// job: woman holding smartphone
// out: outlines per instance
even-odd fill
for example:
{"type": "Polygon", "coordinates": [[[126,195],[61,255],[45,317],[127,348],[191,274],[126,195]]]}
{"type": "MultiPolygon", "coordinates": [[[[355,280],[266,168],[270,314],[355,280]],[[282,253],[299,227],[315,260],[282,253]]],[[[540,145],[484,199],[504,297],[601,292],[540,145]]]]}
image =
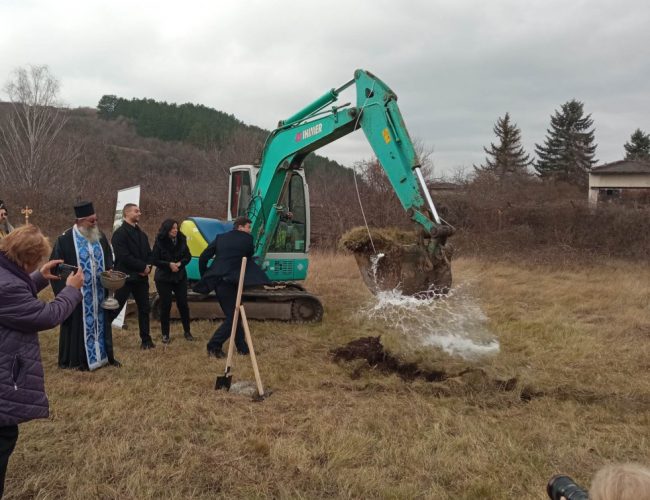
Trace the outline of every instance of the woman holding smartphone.
{"type": "Polygon", "coordinates": [[[44,385],[44,372],[41,360],[38,332],[54,328],[71,315],[82,299],[81,289],[84,282],[83,272],[78,270],[68,276],[60,293],[48,304],[38,298],[37,293],[48,285],[48,280],[60,280],[52,271],[63,260],[52,260],[43,264],[51,249],[48,241],[36,226],[28,225],[16,229],[0,241],[0,336],[0,499],[3,495],[6,469],[18,437],[18,424],[35,419],[48,418],[49,406],[44,385]]]}

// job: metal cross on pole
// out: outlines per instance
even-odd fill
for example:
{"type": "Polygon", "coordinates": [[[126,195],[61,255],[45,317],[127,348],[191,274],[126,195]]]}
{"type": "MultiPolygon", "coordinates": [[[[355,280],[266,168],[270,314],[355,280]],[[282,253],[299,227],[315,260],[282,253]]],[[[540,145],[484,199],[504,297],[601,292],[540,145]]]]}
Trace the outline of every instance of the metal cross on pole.
{"type": "Polygon", "coordinates": [[[29,225],[29,216],[33,213],[33,209],[29,208],[27,204],[25,207],[26,208],[21,209],[21,215],[22,213],[25,217],[25,224],[28,225],[29,225]]]}

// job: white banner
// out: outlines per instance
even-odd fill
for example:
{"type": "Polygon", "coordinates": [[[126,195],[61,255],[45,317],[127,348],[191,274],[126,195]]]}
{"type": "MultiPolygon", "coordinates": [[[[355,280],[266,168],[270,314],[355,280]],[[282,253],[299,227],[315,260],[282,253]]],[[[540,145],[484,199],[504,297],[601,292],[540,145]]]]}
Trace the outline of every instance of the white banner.
{"type": "MultiPolygon", "coordinates": [[[[124,189],[118,191],[116,208],[113,226],[113,232],[121,226],[123,218],[122,210],[126,204],[131,203],[139,205],[140,193],[140,186],[139,185],[124,189]]],[[[125,304],[119,314],[114,320],[112,324],[112,327],[123,328],[127,305],[125,304]]]]}

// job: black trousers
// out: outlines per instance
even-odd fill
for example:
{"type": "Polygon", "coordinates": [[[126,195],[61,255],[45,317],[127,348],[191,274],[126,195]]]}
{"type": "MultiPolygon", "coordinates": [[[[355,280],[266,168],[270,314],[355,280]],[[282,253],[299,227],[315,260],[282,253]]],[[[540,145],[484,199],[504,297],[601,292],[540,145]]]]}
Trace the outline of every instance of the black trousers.
{"type": "Polygon", "coordinates": [[[185,279],[177,283],[173,283],[160,281],[156,281],[156,287],[160,300],[160,317],[162,336],[169,336],[170,328],[170,313],[172,302],[172,294],[175,296],[177,307],[181,316],[182,325],[185,333],[190,333],[190,316],[187,297],[187,280],[185,279]]]}
{"type": "Polygon", "coordinates": [[[114,319],[127,301],[128,297],[132,294],[137,305],[138,313],[139,332],[142,341],[151,340],[150,331],[150,323],[149,316],[150,312],[149,293],[149,281],[147,280],[127,281],[125,286],[115,292],[115,297],[121,306],[115,312],[114,319]]]}
{"type": "MultiPolygon", "coordinates": [[[[237,289],[237,285],[221,282],[217,287],[215,291],[220,305],[225,315],[225,319],[219,327],[214,333],[207,345],[208,350],[221,350],[224,343],[230,336],[233,322],[236,303],[237,289]]],[[[241,322],[242,321],[238,321],[235,342],[238,352],[243,353],[249,352],[241,322]]]]}
{"type": "Polygon", "coordinates": [[[11,454],[14,450],[18,435],[18,428],[17,424],[12,426],[8,426],[0,427],[0,499],[3,495],[5,478],[8,462],[11,454]]]}

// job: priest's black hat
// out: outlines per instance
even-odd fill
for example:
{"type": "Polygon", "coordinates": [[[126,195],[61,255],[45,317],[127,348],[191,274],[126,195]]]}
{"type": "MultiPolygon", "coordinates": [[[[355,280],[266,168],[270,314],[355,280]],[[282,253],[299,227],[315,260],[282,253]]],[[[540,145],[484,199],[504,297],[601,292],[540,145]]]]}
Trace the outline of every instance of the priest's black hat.
{"type": "Polygon", "coordinates": [[[75,217],[78,219],[84,218],[95,214],[95,211],[92,202],[87,201],[83,201],[78,203],[74,207],[75,217]]]}

